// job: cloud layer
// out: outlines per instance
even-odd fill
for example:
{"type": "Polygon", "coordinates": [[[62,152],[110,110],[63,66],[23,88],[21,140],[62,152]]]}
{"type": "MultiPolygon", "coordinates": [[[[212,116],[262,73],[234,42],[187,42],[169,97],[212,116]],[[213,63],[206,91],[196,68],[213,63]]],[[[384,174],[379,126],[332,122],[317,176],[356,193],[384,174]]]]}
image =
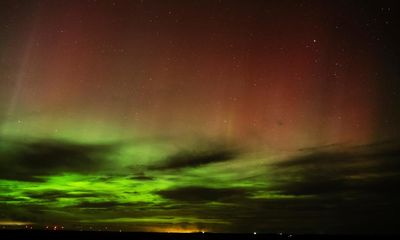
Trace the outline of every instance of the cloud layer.
{"type": "Polygon", "coordinates": [[[327,147],[300,150],[288,157],[274,161],[258,160],[257,175],[242,175],[255,170],[244,154],[226,147],[204,148],[190,151],[179,149],[164,156],[162,161],[153,161],[139,170],[128,168],[135,159],[120,161],[114,156],[120,153],[118,144],[96,145],[46,141],[34,141],[18,142],[10,140],[2,140],[0,154],[0,206],[3,210],[0,219],[34,222],[41,225],[55,220],[78,225],[93,223],[130,226],[133,222],[139,231],[151,227],[164,228],[168,226],[197,226],[216,231],[278,231],[354,233],[367,231],[373,233],[397,231],[397,216],[400,212],[400,195],[397,189],[400,183],[400,144],[396,141],[359,146],[334,145],[327,147]],[[365,231],[365,225],[371,226],[365,231]]]}

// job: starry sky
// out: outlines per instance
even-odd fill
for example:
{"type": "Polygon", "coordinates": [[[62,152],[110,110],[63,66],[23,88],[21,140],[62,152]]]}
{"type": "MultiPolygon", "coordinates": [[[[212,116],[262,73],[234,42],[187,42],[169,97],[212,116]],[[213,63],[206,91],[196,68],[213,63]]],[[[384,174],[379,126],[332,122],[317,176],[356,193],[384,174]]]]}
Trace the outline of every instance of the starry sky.
{"type": "Polygon", "coordinates": [[[398,232],[400,168],[400,60],[399,7],[395,1],[257,1],[204,0],[200,1],[114,0],[82,0],[56,1],[6,0],[0,2],[0,212],[0,226],[29,225],[40,227],[57,224],[69,229],[93,229],[134,231],[187,232],[195,231],[230,232],[369,233],[398,232]]]}

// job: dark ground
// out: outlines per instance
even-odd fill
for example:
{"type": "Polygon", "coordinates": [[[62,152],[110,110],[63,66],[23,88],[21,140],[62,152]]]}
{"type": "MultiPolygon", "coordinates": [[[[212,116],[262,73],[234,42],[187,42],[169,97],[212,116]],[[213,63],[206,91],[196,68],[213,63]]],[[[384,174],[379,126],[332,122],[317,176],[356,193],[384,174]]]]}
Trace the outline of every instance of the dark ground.
{"type": "Polygon", "coordinates": [[[397,239],[397,236],[387,235],[311,235],[281,234],[283,235],[275,234],[232,234],[210,233],[145,233],[123,232],[101,232],[79,231],[54,231],[32,230],[29,231],[25,230],[0,230],[0,239],[50,239],[54,240],[65,239],[72,239],[76,240],[81,239],[111,239],[148,240],[185,240],[196,239],[203,240],[226,239],[254,240],[259,239],[364,239],[370,237],[374,239],[397,239]]]}

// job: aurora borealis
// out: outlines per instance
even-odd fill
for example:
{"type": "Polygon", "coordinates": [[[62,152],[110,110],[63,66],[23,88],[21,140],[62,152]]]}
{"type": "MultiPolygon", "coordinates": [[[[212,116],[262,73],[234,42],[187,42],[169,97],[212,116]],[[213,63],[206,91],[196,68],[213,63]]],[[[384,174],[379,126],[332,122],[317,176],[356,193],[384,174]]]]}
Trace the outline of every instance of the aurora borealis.
{"type": "Polygon", "coordinates": [[[67,228],[120,229],[127,231],[166,231],[361,233],[399,232],[400,134],[399,9],[395,1],[248,1],[208,0],[200,1],[112,0],[27,1],[0,1],[0,225],[31,225],[40,227],[57,224],[67,228]]]}

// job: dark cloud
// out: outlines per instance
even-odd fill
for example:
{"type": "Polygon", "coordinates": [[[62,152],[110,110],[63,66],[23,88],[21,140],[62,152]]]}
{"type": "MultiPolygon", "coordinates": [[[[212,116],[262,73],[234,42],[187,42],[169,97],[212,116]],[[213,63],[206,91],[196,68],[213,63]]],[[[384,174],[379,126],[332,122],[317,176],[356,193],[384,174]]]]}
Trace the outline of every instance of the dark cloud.
{"type": "Polygon", "coordinates": [[[131,175],[129,178],[133,180],[142,181],[147,181],[154,180],[154,177],[149,176],[144,174],[145,173],[139,173],[137,174],[131,175]]]}
{"type": "MultiPolygon", "coordinates": [[[[218,216],[223,219],[230,219],[231,223],[230,227],[234,231],[239,231],[249,229],[264,229],[269,232],[283,232],[288,230],[299,233],[333,233],[337,234],[344,233],[383,233],[398,232],[397,216],[399,212],[399,207],[395,205],[382,205],[383,200],[375,197],[366,197],[353,199],[340,196],[336,197],[332,196],[330,197],[288,198],[252,199],[247,199],[234,206],[226,206],[219,209],[215,212],[209,211],[203,214],[218,216]]],[[[394,202],[399,200],[398,198],[391,200],[394,202]]]]}
{"type": "Polygon", "coordinates": [[[132,203],[123,203],[115,201],[110,201],[94,202],[84,201],[72,207],[75,208],[79,208],[98,209],[102,209],[120,207],[130,207],[136,205],[132,203]]]}
{"type": "Polygon", "coordinates": [[[24,142],[7,140],[4,139],[0,141],[0,179],[7,179],[29,181],[41,181],[40,176],[45,176],[60,172],[76,172],[85,173],[95,171],[102,167],[106,162],[106,155],[110,152],[113,147],[112,145],[95,145],[77,144],[66,142],[41,140],[24,142]]]}
{"type": "Polygon", "coordinates": [[[102,197],[107,196],[107,194],[103,194],[87,192],[75,193],[69,193],[64,191],[52,190],[50,191],[42,191],[44,192],[30,191],[24,192],[24,195],[27,197],[36,199],[44,201],[51,201],[56,200],[60,198],[79,198],[98,197],[102,197]]]}
{"type": "MultiPolygon", "coordinates": [[[[353,147],[335,146],[298,151],[299,155],[269,166],[270,187],[266,191],[291,196],[287,198],[243,198],[235,211],[239,217],[232,217],[232,225],[239,229],[243,228],[268,226],[278,231],[284,225],[292,226],[293,231],[325,233],[370,233],[397,232],[397,217],[400,212],[400,195],[398,188],[400,181],[400,145],[392,143],[384,143],[353,147]],[[269,217],[262,224],[254,219],[262,219],[264,215],[269,217]]],[[[225,218],[226,208],[225,212],[213,213],[225,218]]]]}
{"type": "Polygon", "coordinates": [[[0,196],[0,202],[3,202],[14,201],[17,199],[15,197],[9,196],[0,196]]]}
{"type": "Polygon", "coordinates": [[[313,195],[342,194],[358,196],[362,195],[381,194],[398,195],[397,187],[400,183],[400,146],[391,144],[383,144],[379,145],[369,145],[361,147],[334,149],[327,151],[316,151],[290,159],[286,161],[275,164],[275,171],[279,179],[279,174],[292,177],[283,179],[278,180],[277,189],[283,193],[295,195],[313,195]]]}
{"type": "Polygon", "coordinates": [[[354,147],[346,147],[342,145],[334,145],[327,147],[302,150],[295,156],[280,162],[269,165],[268,175],[265,179],[269,184],[267,189],[257,190],[257,186],[251,186],[247,189],[219,189],[199,187],[189,187],[165,190],[157,193],[161,196],[171,200],[177,206],[170,206],[170,211],[176,211],[180,214],[187,214],[194,215],[201,219],[217,219],[229,222],[229,227],[224,225],[223,229],[236,232],[245,231],[249,229],[260,229],[271,232],[286,231],[289,227],[293,232],[312,233],[391,233],[398,232],[398,216],[400,212],[400,195],[397,190],[400,183],[400,145],[392,142],[354,147]],[[227,203],[214,207],[208,204],[206,208],[201,204],[213,201],[227,203]],[[264,197],[253,197],[256,191],[267,193],[264,197]]]}
{"type": "Polygon", "coordinates": [[[190,151],[182,151],[175,154],[169,157],[156,166],[151,167],[151,169],[162,170],[171,170],[184,168],[191,167],[196,167],[208,164],[228,161],[235,158],[240,154],[237,150],[221,147],[221,148],[199,151],[194,150],[190,151]]]}
{"type": "Polygon", "coordinates": [[[242,198],[247,195],[247,190],[240,188],[211,188],[196,186],[189,186],[191,187],[186,187],[159,191],[158,194],[163,197],[169,199],[179,201],[196,203],[197,202],[204,202],[221,201],[219,202],[228,201],[232,201],[233,199],[242,198]]]}
{"type": "Polygon", "coordinates": [[[82,208],[97,208],[110,208],[118,206],[118,202],[112,201],[106,201],[104,202],[82,202],[78,205],[73,206],[75,207],[82,208]]]}

